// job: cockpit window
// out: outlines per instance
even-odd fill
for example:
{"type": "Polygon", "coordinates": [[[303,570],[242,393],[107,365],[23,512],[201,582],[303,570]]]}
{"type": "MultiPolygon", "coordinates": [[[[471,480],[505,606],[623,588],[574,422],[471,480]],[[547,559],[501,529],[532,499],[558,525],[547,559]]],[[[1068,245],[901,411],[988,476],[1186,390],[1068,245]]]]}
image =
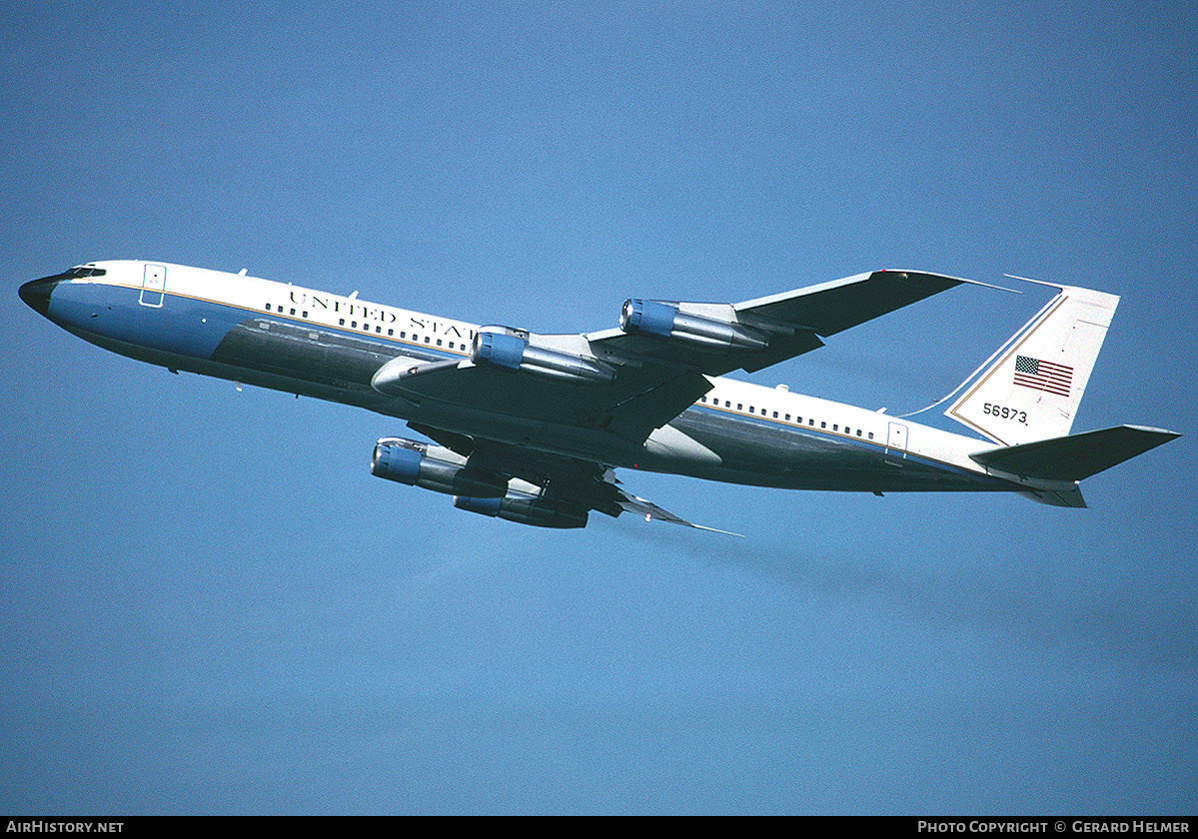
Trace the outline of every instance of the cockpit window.
{"type": "Polygon", "coordinates": [[[52,280],[63,281],[103,276],[107,273],[106,269],[96,267],[92,265],[82,265],[70,269],[62,273],[47,277],[39,278],[39,280],[52,280]]]}
{"type": "Polygon", "coordinates": [[[73,268],[62,276],[68,277],[73,279],[102,276],[106,275],[106,269],[86,265],[73,268]]]}

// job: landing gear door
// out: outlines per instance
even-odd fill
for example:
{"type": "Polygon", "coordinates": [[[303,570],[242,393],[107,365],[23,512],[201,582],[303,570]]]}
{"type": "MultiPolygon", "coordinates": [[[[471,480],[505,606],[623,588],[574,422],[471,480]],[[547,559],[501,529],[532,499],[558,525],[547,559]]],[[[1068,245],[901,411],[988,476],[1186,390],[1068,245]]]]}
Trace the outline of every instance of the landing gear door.
{"type": "Polygon", "coordinates": [[[143,286],[139,300],[140,305],[152,307],[162,307],[164,296],[166,273],[166,267],[162,265],[146,264],[144,270],[143,286]]]}
{"type": "Polygon", "coordinates": [[[905,459],[907,450],[907,425],[895,422],[890,422],[888,427],[887,454],[894,455],[898,455],[905,459]]]}

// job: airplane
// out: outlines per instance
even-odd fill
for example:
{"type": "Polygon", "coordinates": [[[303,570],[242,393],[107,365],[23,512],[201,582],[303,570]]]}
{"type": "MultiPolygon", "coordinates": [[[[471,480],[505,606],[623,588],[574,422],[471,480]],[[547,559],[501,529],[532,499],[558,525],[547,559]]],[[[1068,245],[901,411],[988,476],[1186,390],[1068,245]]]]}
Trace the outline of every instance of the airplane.
{"type": "Polygon", "coordinates": [[[1128,425],[1070,435],[1074,418],[1119,298],[1108,293],[1056,284],[1057,294],[960,386],[944,414],[986,439],[956,434],[876,411],[728,378],[734,369],[750,373],[821,347],[828,337],[956,286],[986,283],[905,269],[875,271],[733,304],[627,299],[616,328],[581,334],[538,334],[518,327],[475,325],[281,282],[161,262],[94,261],[20,286],[19,295],[35,311],[82,339],[122,355],[161,366],[365,408],[400,420],[433,443],[393,435],[377,440],[370,467],[374,476],[452,496],[456,508],[523,524],[551,528],[584,528],[591,510],[616,517],[625,512],[709,531],[626,491],[614,475],[617,468],[669,473],[751,486],[840,491],[1009,491],[1054,506],[1085,507],[1079,481],[1180,436],[1168,430],[1128,425]]]}

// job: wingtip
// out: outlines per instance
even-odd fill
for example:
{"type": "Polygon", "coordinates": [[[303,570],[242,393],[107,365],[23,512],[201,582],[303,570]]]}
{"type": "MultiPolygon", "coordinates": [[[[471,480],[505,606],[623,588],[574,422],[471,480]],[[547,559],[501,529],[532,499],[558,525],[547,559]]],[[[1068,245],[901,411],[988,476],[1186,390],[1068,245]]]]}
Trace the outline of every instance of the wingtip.
{"type": "Polygon", "coordinates": [[[740,538],[746,538],[744,534],[741,534],[716,528],[695,524],[687,522],[686,524],[695,529],[740,538]]]}
{"type": "Polygon", "coordinates": [[[1130,424],[1126,424],[1125,427],[1141,433],[1167,438],[1162,443],[1181,437],[1182,433],[1166,429],[1130,424]]]}
{"type": "Polygon", "coordinates": [[[738,538],[746,538],[745,535],[717,528],[693,523],[684,519],[670,515],[669,517],[656,515],[652,513],[646,513],[645,518],[646,522],[654,520],[680,525],[702,531],[730,536],[738,538]]]}

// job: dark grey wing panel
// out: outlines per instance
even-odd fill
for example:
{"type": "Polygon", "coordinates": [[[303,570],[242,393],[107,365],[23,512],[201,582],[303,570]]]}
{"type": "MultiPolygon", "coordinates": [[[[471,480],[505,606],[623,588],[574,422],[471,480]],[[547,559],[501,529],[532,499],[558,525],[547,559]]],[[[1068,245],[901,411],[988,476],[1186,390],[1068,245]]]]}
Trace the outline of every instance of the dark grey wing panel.
{"type": "Polygon", "coordinates": [[[884,270],[855,276],[786,293],[738,303],[733,306],[738,315],[764,319],[771,322],[782,323],[826,337],[881,316],[968,281],[963,279],[921,272],[884,270]]]}
{"type": "Polygon", "coordinates": [[[679,414],[710,389],[710,383],[702,374],[678,367],[639,363],[623,367],[611,384],[580,384],[493,368],[468,365],[428,366],[428,370],[402,379],[396,392],[419,403],[428,400],[484,413],[523,418],[553,426],[610,432],[627,440],[640,443],[654,430],[679,414]]]}
{"type": "Polygon", "coordinates": [[[722,375],[737,369],[753,372],[824,346],[822,339],[964,283],[982,285],[969,280],[923,272],[883,270],[859,275],[731,305],[703,303],[670,303],[682,313],[737,325],[769,338],[765,349],[728,348],[721,350],[613,330],[588,335],[596,356],[627,356],[649,359],[655,363],[677,365],[712,375],[722,375]]]}

